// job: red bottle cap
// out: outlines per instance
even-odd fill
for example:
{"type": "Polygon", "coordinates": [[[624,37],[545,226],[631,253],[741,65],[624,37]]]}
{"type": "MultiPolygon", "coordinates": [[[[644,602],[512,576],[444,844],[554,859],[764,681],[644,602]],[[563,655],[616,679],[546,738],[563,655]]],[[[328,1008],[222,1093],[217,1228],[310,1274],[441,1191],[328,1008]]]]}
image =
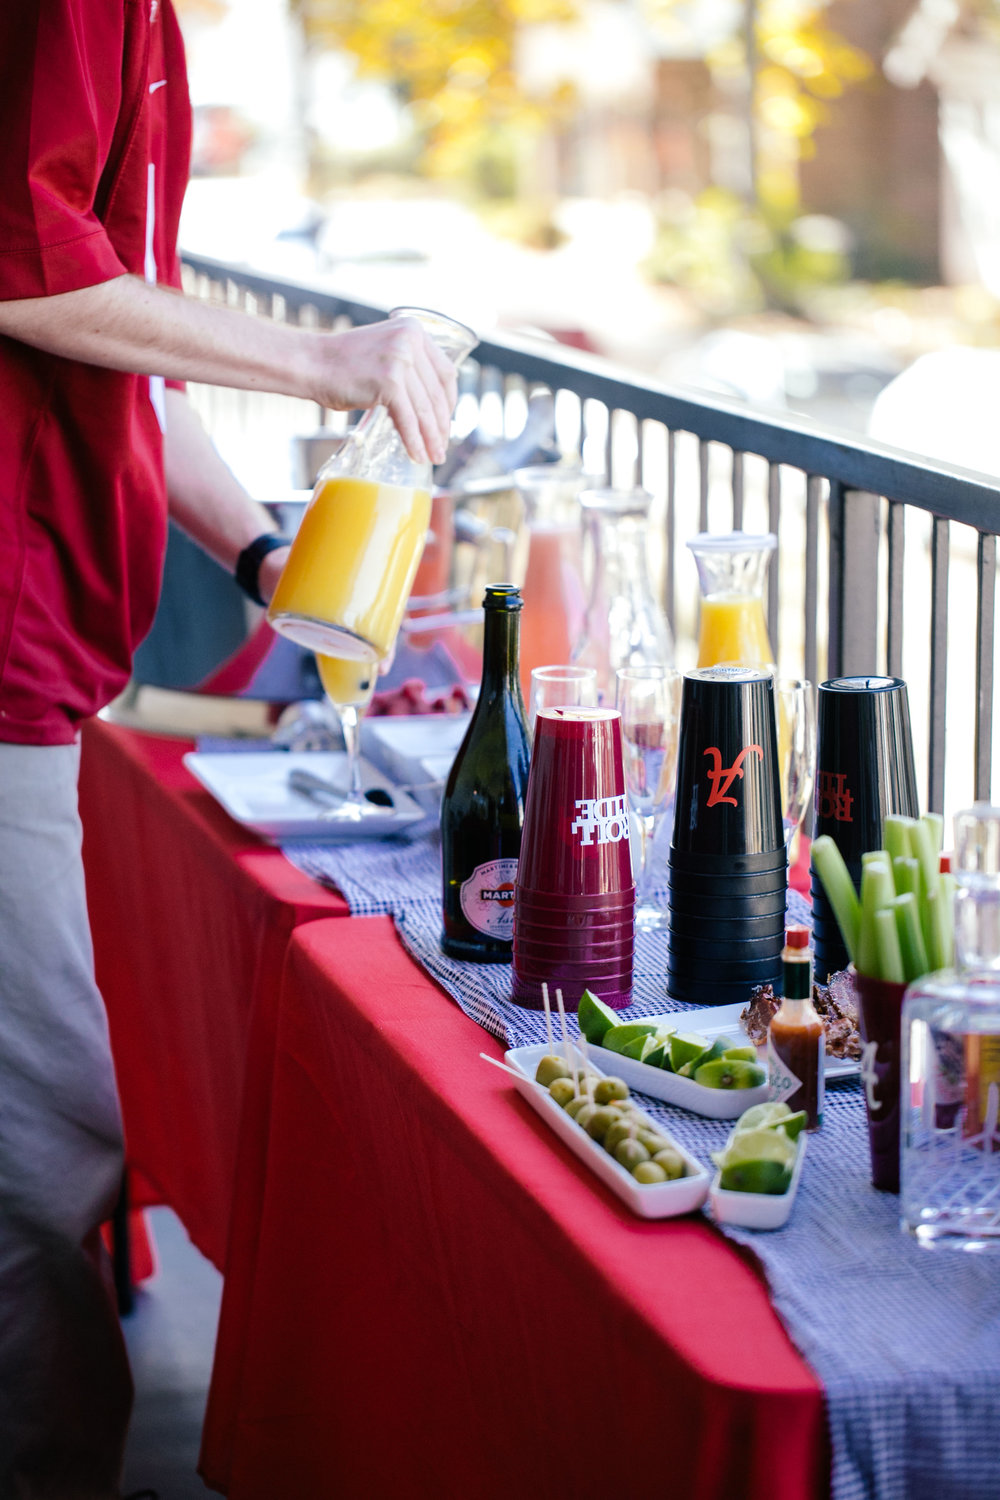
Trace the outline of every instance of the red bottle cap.
{"type": "Polygon", "coordinates": [[[803,925],[788,925],[785,932],[785,946],[791,949],[808,949],[810,937],[809,928],[803,925]]]}

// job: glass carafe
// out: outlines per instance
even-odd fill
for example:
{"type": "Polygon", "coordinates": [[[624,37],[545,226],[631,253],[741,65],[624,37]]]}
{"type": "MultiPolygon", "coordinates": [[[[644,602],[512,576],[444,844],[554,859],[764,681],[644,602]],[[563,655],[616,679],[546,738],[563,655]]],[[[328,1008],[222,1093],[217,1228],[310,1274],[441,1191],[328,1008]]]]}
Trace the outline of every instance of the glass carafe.
{"type": "Polygon", "coordinates": [[[522,591],[524,607],[521,623],[520,675],[525,700],[530,697],[531,669],[541,666],[569,664],[572,649],[582,630],[584,607],[582,564],[580,495],[588,478],[579,466],[550,464],[517,469],[512,477],[525,506],[526,542],[522,591]]]}
{"type": "Polygon", "coordinates": [[[589,568],[590,584],[582,631],[572,653],[572,661],[595,668],[602,702],[613,705],[617,669],[627,666],[652,665],[671,666],[674,659],[674,645],[669,623],[654,594],[648,568],[649,544],[649,512],[652,496],[644,489],[601,488],[582,491],[579,498],[583,516],[585,560],[589,568]]]}
{"type": "Polygon", "coordinates": [[[768,633],[764,604],[764,589],[767,566],[778,540],[773,533],[757,535],[736,531],[725,534],[700,533],[686,543],[696,558],[701,593],[698,668],[726,663],[740,663],[752,666],[774,665],[775,657],[768,633]]]}
{"type": "MultiPolygon", "coordinates": [[[[1000,898],[1000,808],[979,804],[955,817],[954,967],[922,978],[908,988],[902,1014],[901,1185],[901,1223],[924,1246],[1000,1252],[1000,898]]],[[[943,876],[940,897],[947,900],[948,883],[943,876]]]]}
{"type": "MultiPolygon", "coordinates": [[[[386,408],[377,405],[365,415],[335,455],[321,469],[267,614],[273,629],[317,653],[342,659],[374,661],[385,657],[394,642],[423,549],[431,511],[431,465],[412,461],[386,408]]],[[[457,366],[478,341],[471,330],[443,315],[423,309],[397,308],[389,316],[410,318],[419,322],[457,366]]]]}

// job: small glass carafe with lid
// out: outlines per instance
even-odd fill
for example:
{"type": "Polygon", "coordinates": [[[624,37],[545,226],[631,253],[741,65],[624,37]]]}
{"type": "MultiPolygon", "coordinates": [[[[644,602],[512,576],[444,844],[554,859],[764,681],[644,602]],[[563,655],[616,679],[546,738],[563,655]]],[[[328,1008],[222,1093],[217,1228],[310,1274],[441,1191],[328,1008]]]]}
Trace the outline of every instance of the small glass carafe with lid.
{"type": "MultiPolygon", "coordinates": [[[[925,1247],[945,1246],[975,1252],[1000,1251],[1000,903],[1000,807],[978,804],[956,816],[953,863],[955,966],[924,977],[907,988],[902,1017],[901,1120],[901,1220],[903,1228],[925,1247]]],[[[941,898],[947,899],[947,883],[942,879],[941,898]]]]}
{"type": "Polygon", "coordinates": [[[767,567],[778,540],[773,533],[756,535],[739,531],[719,534],[700,533],[686,543],[696,560],[701,593],[698,668],[727,663],[739,663],[750,666],[774,665],[775,656],[768,632],[764,603],[764,591],[767,567]]]}

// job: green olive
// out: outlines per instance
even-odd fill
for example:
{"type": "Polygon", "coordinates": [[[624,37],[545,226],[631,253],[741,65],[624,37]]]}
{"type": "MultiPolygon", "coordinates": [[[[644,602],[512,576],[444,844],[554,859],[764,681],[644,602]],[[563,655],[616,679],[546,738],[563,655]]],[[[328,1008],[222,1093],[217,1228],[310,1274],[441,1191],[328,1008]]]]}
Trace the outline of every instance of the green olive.
{"type": "Polygon", "coordinates": [[[619,1117],[610,1127],[604,1137],[603,1143],[607,1151],[613,1155],[619,1143],[634,1134],[633,1126],[630,1121],[619,1113],[619,1117]]]}
{"type": "Polygon", "coordinates": [[[609,1075],[599,1080],[594,1089],[595,1101],[599,1104],[606,1104],[615,1101],[626,1100],[629,1096],[629,1089],[627,1083],[619,1077],[613,1075],[609,1075]]]}
{"type": "Polygon", "coordinates": [[[578,1094],[565,1106],[566,1113],[573,1118],[577,1117],[579,1113],[585,1106],[589,1106],[589,1101],[586,1095],[578,1094]]]}
{"type": "Polygon", "coordinates": [[[633,1177],[639,1182],[646,1185],[667,1181],[667,1174],[663,1167],[653,1160],[639,1161],[632,1171],[633,1177]]]}
{"type": "Polygon", "coordinates": [[[575,1113],[576,1122],[585,1129],[587,1128],[589,1121],[598,1111],[598,1106],[594,1105],[587,1101],[580,1110],[575,1113]]]}
{"type": "Polygon", "coordinates": [[[535,1081],[547,1088],[555,1079],[569,1078],[571,1072],[570,1068],[564,1059],[554,1054],[544,1054],[539,1062],[536,1070],[535,1081]]]}
{"type": "Polygon", "coordinates": [[[585,1126],[588,1134],[597,1141],[603,1141],[608,1131],[620,1118],[619,1112],[607,1105],[598,1105],[586,1121],[585,1126]]]}
{"type": "Polygon", "coordinates": [[[668,1145],[655,1153],[652,1159],[655,1163],[662,1167],[669,1181],[685,1176],[685,1166],[684,1159],[675,1147],[668,1145]]]}
{"type": "Polygon", "coordinates": [[[658,1151],[670,1145],[669,1141],[660,1131],[650,1127],[640,1127],[636,1133],[636,1137],[648,1150],[651,1156],[655,1156],[658,1151]]]}
{"type": "Polygon", "coordinates": [[[615,1151],[615,1159],[628,1170],[632,1171],[639,1162],[650,1160],[649,1152],[641,1143],[633,1139],[625,1139],[619,1143],[615,1151]]]}
{"type": "Polygon", "coordinates": [[[556,1077],[550,1084],[548,1090],[550,1095],[560,1107],[565,1108],[577,1097],[572,1080],[568,1077],[556,1077]]]}

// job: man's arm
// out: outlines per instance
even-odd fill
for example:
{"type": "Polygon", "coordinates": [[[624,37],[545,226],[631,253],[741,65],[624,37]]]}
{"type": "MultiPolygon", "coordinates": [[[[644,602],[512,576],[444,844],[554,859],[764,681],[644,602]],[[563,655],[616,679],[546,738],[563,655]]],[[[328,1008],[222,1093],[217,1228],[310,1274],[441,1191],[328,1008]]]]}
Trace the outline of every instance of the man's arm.
{"type": "Polygon", "coordinates": [[[114,369],[306,398],[337,411],[386,405],[412,457],[440,462],[444,459],[457,387],[453,365],[416,322],[398,318],[337,333],[321,332],[271,322],[233,309],[209,304],[126,275],[88,287],[46,297],[0,302],[0,333],[63,357],[114,369]]]}
{"type": "MultiPolygon", "coordinates": [[[[221,458],[184,393],[168,388],[166,392],[167,425],[164,440],[164,464],[170,516],[185,532],[230,573],[234,572],[239,553],[261,534],[274,530],[274,523],[267,511],[250,497],[221,458]]],[[[260,595],[269,600],[287,556],[287,549],[276,549],[262,560],[259,576],[260,595]]]]}

